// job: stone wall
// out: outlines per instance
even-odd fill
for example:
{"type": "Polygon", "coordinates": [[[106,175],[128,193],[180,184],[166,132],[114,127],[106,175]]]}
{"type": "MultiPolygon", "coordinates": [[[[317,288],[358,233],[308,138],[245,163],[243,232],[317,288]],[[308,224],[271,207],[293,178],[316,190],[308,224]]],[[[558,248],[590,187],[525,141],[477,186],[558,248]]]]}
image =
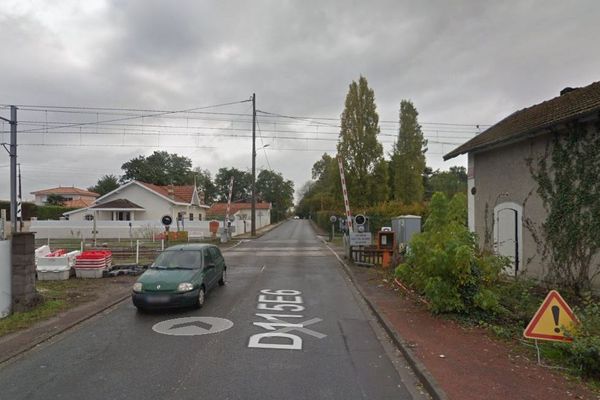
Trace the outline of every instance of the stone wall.
{"type": "Polygon", "coordinates": [[[41,298],[36,291],[35,282],[36,277],[35,256],[35,250],[34,233],[13,233],[12,238],[12,297],[13,303],[12,312],[19,312],[26,311],[40,302],[41,298]]]}

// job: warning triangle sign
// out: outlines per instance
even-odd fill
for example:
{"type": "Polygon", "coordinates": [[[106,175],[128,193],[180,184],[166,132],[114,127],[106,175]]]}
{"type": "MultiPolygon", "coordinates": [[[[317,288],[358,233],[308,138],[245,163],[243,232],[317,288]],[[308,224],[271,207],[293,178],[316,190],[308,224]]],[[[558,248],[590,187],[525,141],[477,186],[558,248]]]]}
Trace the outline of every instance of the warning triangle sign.
{"type": "Polygon", "coordinates": [[[573,339],[567,336],[565,330],[572,332],[578,321],[572,310],[556,290],[551,290],[540,307],[528,325],[523,334],[526,338],[556,341],[562,341],[569,342],[573,339]]]}

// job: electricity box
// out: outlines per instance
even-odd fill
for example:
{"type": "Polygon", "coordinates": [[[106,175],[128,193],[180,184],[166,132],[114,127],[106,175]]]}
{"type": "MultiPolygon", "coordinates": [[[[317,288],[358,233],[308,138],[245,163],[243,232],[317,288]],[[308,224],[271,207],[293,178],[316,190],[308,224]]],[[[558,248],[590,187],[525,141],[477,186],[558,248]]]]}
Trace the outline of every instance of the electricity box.
{"type": "Polygon", "coordinates": [[[405,215],[392,218],[392,230],[396,235],[397,242],[403,244],[408,244],[413,235],[421,232],[421,217],[412,215],[405,215]]]}

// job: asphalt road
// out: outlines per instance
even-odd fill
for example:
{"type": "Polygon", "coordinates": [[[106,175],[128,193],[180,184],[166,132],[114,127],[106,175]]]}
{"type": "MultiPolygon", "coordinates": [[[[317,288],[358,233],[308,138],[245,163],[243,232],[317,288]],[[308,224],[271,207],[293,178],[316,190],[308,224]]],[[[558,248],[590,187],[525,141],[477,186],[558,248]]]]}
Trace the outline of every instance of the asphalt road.
{"type": "Polygon", "coordinates": [[[307,221],[295,220],[286,222],[260,239],[245,242],[224,253],[228,266],[227,285],[210,291],[203,309],[147,313],[140,314],[128,300],[0,368],[0,399],[179,399],[403,399],[422,398],[415,379],[403,360],[387,341],[333,255],[317,237],[307,221]],[[189,317],[213,317],[218,319],[169,321],[189,317]]]}

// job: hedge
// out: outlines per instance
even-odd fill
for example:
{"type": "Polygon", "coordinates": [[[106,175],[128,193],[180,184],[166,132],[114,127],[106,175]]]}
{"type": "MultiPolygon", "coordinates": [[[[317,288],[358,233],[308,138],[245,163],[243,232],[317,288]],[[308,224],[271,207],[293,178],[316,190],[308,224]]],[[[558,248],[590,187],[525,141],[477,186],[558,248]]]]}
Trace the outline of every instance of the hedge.
{"type": "MultiPolygon", "coordinates": [[[[34,217],[40,220],[57,220],[64,215],[62,214],[77,208],[71,208],[59,206],[46,205],[42,206],[37,206],[36,204],[29,202],[24,202],[22,205],[22,210],[23,220],[29,220],[34,217]]],[[[10,220],[10,202],[6,201],[0,201],[0,209],[6,210],[7,220],[10,220]]]]}

